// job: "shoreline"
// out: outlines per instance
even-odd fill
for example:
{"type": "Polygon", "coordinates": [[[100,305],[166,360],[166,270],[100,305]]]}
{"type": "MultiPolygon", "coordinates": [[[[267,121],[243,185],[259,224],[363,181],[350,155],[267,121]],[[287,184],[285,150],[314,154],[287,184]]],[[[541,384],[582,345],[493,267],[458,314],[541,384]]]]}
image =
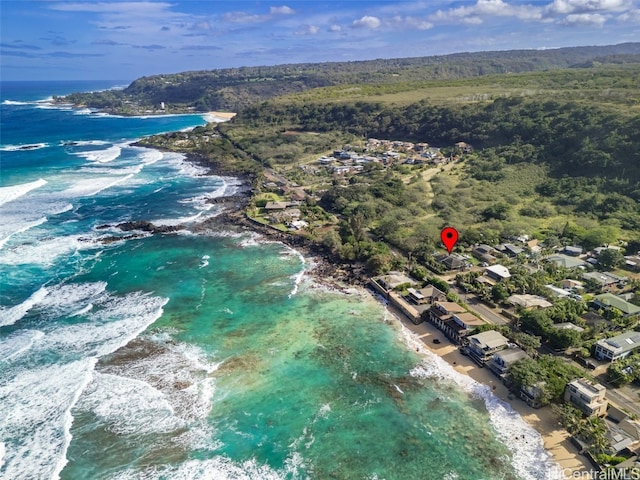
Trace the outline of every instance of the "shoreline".
{"type": "Polygon", "coordinates": [[[229,196],[216,197],[213,202],[226,206],[220,214],[198,225],[198,231],[225,229],[256,233],[271,241],[276,241],[296,250],[306,259],[311,267],[302,271],[315,282],[339,292],[349,294],[356,288],[380,304],[394,319],[397,325],[406,336],[407,348],[410,348],[409,341],[421,342],[416,350],[423,358],[427,358],[429,352],[446,362],[453,370],[491,389],[491,393],[520,416],[524,422],[540,435],[543,447],[558,467],[552,471],[557,474],[557,478],[571,478],[575,472],[585,472],[594,469],[570,441],[570,435],[560,424],[550,407],[535,409],[515,397],[500,380],[488,369],[478,367],[469,357],[465,356],[432,324],[425,322],[415,325],[401,312],[392,306],[383,304],[366,287],[368,280],[363,265],[339,263],[326,247],[314,243],[300,235],[292,235],[253,221],[245,215],[244,209],[252,194],[251,180],[248,176],[214,168],[204,157],[184,153],[186,160],[208,168],[208,175],[233,176],[243,184],[239,191],[229,196]],[[437,338],[441,343],[432,343],[437,338]]]}
{"type": "MultiPolygon", "coordinates": [[[[506,404],[521,417],[524,422],[540,435],[543,447],[559,467],[558,472],[560,478],[572,478],[575,472],[585,472],[593,469],[586,458],[582,456],[571,442],[570,435],[560,424],[556,416],[549,406],[535,409],[514,396],[498,377],[487,368],[481,368],[467,356],[463,355],[435,326],[427,322],[415,325],[401,312],[391,305],[382,305],[395,320],[404,333],[408,333],[411,340],[418,343],[421,348],[435,355],[446,363],[456,372],[470,378],[481,385],[487,386],[494,396],[506,404]],[[439,344],[433,343],[434,339],[440,340],[439,344]]],[[[427,352],[420,350],[420,356],[427,356],[427,352]]]]}

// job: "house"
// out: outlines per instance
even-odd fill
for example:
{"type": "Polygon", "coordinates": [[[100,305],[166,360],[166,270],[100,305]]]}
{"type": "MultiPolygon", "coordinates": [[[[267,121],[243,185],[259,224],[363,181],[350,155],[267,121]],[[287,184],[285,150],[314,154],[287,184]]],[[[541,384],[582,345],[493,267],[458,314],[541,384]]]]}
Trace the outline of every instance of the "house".
{"type": "Polygon", "coordinates": [[[561,322],[563,323],[558,323],[553,325],[554,328],[558,329],[567,330],[572,330],[581,333],[585,331],[585,329],[573,323],[569,322],[561,322]]]}
{"type": "Polygon", "coordinates": [[[506,255],[510,257],[514,257],[524,252],[524,248],[514,245],[510,243],[506,243],[504,244],[500,244],[496,246],[496,250],[497,250],[506,255]]]}
{"type": "Polygon", "coordinates": [[[486,268],[485,273],[488,277],[496,281],[501,281],[511,277],[510,273],[508,269],[502,265],[497,264],[486,268]]]}
{"type": "Polygon", "coordinates": [[[606,415],[607,409],[607,401],[605,400],[606,388],[600,384],[596,383],[584,378],[579,378],[568,383],[565,388],[564,397],[564,401],[572,404],[588,416],[602,416],[606,415]]]}
{"type": "Polygon", "coordinates": [[[497,375],[505,381],[509,368],[518,361],[529,357],[527,353],[519,347],[509,348],[495,353],[488,363],[489,368],[497,375]]]}
{"type": "Polygon", "coordinates": [[[624,269],[625,268],[632,271],[640,271],[640,255],[631,255],[623,257],[625,261],[624,265],[624,269]]]}
{"type": "Polygon", "coordinates": [[[446,327],[446,322],[452,319],[454,314],[460,314],[467,311],[461,306],[455,302],[437,301],[429,308],[428,313],[429,321],[433,324],[440,330],[444,332],[446,327]]]}
{"type": "Polygon", "coordinates": [[[413,302],[418,305],[431,304],[437,301],[442,301],[446,300],[446,294],[437,288],[432,285],[428,285],[420,290],[413,288],[407,288],[409,300],[413,302]]]}
{"type": "Polygon", "coordinates": [[[462,150],[463,153],[468,153],[472,151],[472,146],[464,142],[460,141],[460,142],[455,143],[455,147],[461,150],[462,150]]]}
{"type": "Polygon", "coordinates": [[[552,306],[552,304],[542,297],[536,295],[526,294],[511,295],[507,300],[511,304],[526,309],[539,309],[548,308],[552,306]]]}
{"type": "Polygon", "coordinates": [[[554,297],[559,298],[565,298],[570,296],[571,294],[570,292],[564,289],[555,286],[550,284],[544,286],[547,288],[554,297]]]}
{"type": "Polygon", "coordinates": [[[577,280],[571,279],[565,279],[560,282],[562,288],[568,290],[574,289],[576,290],[580,290],[584,289],[584,287],[583,283],[577,280]]]}
{"type": "Polygon", "coordinates": [[[462,344],[465,338],[479,326],[486,325],[486,322],[469,312],[462,312],[460,313],[455,313],[448,319],[443,322],[444,324],[443,332],[454,344],[462,344]]]}
{"type": "Polygon", "coordinates": [[[627,281],[627,277],[621,277],[610,272],[587,272],[582,275],[583,279],[592,281],[597,283],[602,288],[617,284],[621,284],[627,281]]]}
{"type": "Polygon", "coordinates": [[[601,339],[596,342],[595,355],[596,359],[604,360],[612,362],[627,356],[633,351],[640,348],[640,332],[629,331],[607,339],[601,339]]]}
{"type": "Polygon", "coordinates": [[[271,202],[267,202],[264,208],[269,211],[282,210],[284,210],[289,207],[289,203],[287,202],[269,201],[271,202]]]}
{"type": "Polygon", "coordinates": [[[546,382],[541,381],[529,386],[523,385],[520,390],[520,398],[526,403],[533,408],[540,408],[544,404],[543,400],[545,390],[546,382]]]}
{"type": "Polygon", "coordinates": [[[571,257],[566,255],[560,254],[557,254],[546,257],[546,261],[555,263],[557,266],[569,269],[574,268],[579,268],[585,266],[585,262],[579,259],[571,257]]]}
{"type": "MultiPolygon", "coordinates": [[[[607,430],[606,436],[609,442],[608,454],[615,455],[626,450],[631,451],[637,450],[640,446],[640,423],[632,419],[624,412],[613,406],[607,410],[607,417],[605,423],[607,430]]],[[[619,464],[618,467],[620,467],[624,464],[619,464]]]]}
{"type": "Polygon", "coordinates": [[[615,308],[622,312],[623,317],[628,317],[640,314],[640,307],[636,305],[632,304],[620,297],[609,293],[604,293],[594,297],[593,303],[596,307],[606,309],[615,308]]]}
{"type": "Polygon", "coordinates": [[[563,253],[570,256],[577,257],[583,254],[583,247],[579,246],[565,246],[563,250],[563,253]]]}
{"type": "Polygon", "coordinates": [[[482,367],[492,358],[495,353],[508,347],[508,340],[503,335],[496,331],[492,330],[488,330],[468,337],[468,343],[466,347],[466,351],[471,358],[480,366],[482,367]]]}
{"type": "Polygon", "coordinates": [[[376,277],[371,279],[370,283],[372,287],[386,298],[388,298],[388,293],[393,290],[402,285],[416,286],[416,282],[411,278],[399,272],[390,272],[389,274],[376,277]]]}
{"type": "Polygon", "coordinates": [[[498,251],[492,247],[484,244],[480,244],[475,246],[472,250],[472,255],[479,260],[486,263],[490,264],[494,264],[497,260],[496,256],[498,253],[498,251]]]}
{"type": "Polygon", "coordinates": [[[454,253],[449,255],[439,255],[434,258],[444,265],[447,270],[460,270],[466,268],[469,262],[463,257],[454,253]]]}

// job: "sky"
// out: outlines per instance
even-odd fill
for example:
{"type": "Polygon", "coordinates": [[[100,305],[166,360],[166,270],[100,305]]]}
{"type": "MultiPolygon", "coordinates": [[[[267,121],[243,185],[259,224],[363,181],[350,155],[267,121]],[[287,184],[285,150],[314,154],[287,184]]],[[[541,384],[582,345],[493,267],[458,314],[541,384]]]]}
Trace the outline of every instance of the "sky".
{"type": "Polygon", "coordinates": [[[544,0],[406,1],[240,0],[112,1],[0,0],[0,79],[8,80],[132,80],[144,75],[219,68],[309,62],[343,61],[422,56],[489,50],[540,49],[587,45],[603,45],[640,41],[640,0],[544,0]]]}

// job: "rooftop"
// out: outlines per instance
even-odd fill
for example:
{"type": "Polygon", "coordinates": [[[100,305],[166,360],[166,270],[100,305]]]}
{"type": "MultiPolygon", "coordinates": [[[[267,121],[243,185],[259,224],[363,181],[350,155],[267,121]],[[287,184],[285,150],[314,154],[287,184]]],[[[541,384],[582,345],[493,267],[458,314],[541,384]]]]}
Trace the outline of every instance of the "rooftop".
{"type": "Polygon", "coordinates": [[[502,265],[497,264],[499,265],[494,265],[486,268],[486,271],[489,272],[493,273],[498,276],[502,278],[508,278],[511,276],[509,270],[505,267],[502,265]]]}
{"type": "Polygon", "coordinates": [[[616,308],[626,315],[634,315],[640,313],[640,307],[630,303],[622,298],[618,296],[608,293],[597,295],[594,299],[598,303],[604,306],[616,308]]]}
{"type": "Polygon", "coordinates": [[[518,305],[524,308],[538,307],[539,308],[547,308],[552,306],[552,303],[548,301],[542,297],[536,295],[526,294],[516,294],[518,295],[513,295],[508,298],[508,302],[515,305],[518,305]]]}
{"type": "Polygon", "coordinates": [[[493,330],[490,330],[473,335],[469,337],[470,342],[474,343],[479,347],[484,350],[489,350],[497,348],[504,345],[508,345],[508,339],[498,332],[493,330]]]}
{"type": "Polygon", "coordinates": [[[567,268],[573,268],[583,266],[585,262],[577,258],[576,258],[561,254],[557,254],[546,257],[546,260],[557,264],[560,266],[567,268]]]}
{"type": "Polygon", "coordinates": [[[510,348],[493,354],[498,357],[506,364],[510,364],[514,363],[519,360],[530,357],[525,351],[518,347],[514,348],[510,348]]]}
{"type": "Polygon", "coordinates": [[[608,349],[613,350],[618,354],[633,350],[636,348],[640,347],[640,332],[630,331],[607,339],[599,340],[597,343],[608,348],[608,349]]]}

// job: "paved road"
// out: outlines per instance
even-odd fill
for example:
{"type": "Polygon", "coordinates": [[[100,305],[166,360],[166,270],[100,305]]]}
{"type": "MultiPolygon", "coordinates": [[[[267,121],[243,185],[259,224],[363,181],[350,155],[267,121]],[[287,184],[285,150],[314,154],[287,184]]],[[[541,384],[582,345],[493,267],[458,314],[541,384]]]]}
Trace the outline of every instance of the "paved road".
{"type": "Polygon", "coordinates": [[[509,324],[509,320],[499,315],[493,310],[481,302],[474,294],[466,293],[457,287],[452,287],[452,290],[455,291],[462,301],[467,304],[469,308],[493,325],[505,325],[509,324]]]}
{"type": "Polygon", "coordinates": [[[632,398],[623,391],[624,389],[613,389],[605,380],[605,375],[603,374],[597,378],[600,383],[607,387],[606,397],[611,401],[628,411],[640,417],[640,402],[636,399],[632,398]]]}

